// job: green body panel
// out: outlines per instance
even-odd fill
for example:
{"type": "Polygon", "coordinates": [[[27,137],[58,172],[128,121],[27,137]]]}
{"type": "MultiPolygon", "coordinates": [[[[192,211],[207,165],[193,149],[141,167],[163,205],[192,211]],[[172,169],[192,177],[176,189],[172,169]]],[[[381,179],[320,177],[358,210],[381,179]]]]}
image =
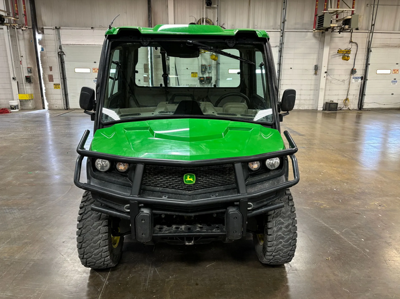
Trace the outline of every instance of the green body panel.
{"type": "Polygon", "coordinates": [[[184,119],[167,119],[143,121],[116,124],[110,127],[97,130],[92,141],[91,150],[97,152],[128,157],[192,161],[256,155],[285,149],[282,138],[278,130],[267,128],[257,124],[224,120],[198,119],[184,119]]]}
{"type": "Polygon", "coordinates": [[[234,36],[239,32],[255,32],[259,38],[269,38],[268,34],[264,30],[244,29],[224,29],[219,26],[211,25],[195,25],[191,24],[189,25],[157,25],[153,28],[141,27],[114,27],[106,31],[106,35],[117,35],[121,29],[135,30],[145,35],[150,34],[157,34],[190,35],[201,35],[234,36]]]}

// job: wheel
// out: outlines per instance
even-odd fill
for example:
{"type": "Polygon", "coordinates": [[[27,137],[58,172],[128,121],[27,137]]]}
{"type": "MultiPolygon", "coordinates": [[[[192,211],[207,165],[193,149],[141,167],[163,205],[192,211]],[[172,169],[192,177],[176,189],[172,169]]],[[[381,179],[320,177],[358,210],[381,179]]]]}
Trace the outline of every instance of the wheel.
{"type": "Polygon", "coordinates": [[[274,202],[274,204],[283,203],[284,207],[280,209],[271,211],[266,214],[261,216],[260,222],[263,224],[263,232],[253,233],[253,237],[256,251],[259,259],[262,264],[271,265],[281,265],[290,262],[293,258],[295,253],[297,240],[297,223],[294,203],[290,190],[286,190],[284,196],[274,202]]]}
{"type": "Polygon", "coordinates": [[[246,102],[248,107],[250,107],[250,100],[246,95],[239,92],[234,92],[226,94],[225,94],[218,98],[214,105],[216,107],[218,107],[222,100],[226,98],[226,97],[235,96],[239,96],[243,98],[246,102]]]}
{"type": "Polygon", "coordinates": [[[119,262],[122,255],[122,249],[124,236],[117,236],[119,219],[91,210],[91,207],[94,201],[90,192],[86,191],[84,192],[80,206],[77,228],[77,244],[79,257],[83,266],[95,269],[105,269],[115,267],[119,262]]]}

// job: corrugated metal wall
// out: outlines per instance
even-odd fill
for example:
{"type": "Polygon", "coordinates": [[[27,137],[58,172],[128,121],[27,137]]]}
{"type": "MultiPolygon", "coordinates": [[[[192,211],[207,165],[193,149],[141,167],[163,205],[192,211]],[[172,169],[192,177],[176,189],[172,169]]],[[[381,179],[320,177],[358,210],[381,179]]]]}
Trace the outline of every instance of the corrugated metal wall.
{"type": "MultiPolygon", "coordinates": [[[[40,26],[47,27],[61,27],[106,28],[115,16],[120,15],[116,20],[114,26],[148,26],[147,1],[143,0],[138,1],[116,0],[112,1],[106,0],[70,0],[66,1],[54,0],[36,0],[37,18],[40,26]]],[[[153,24],[168,22],[167,15],[167,0],[152,0],[152,12],[153,24]]]]}
{"type": "Polygon", "coordinates": [[[106,28],[115,16],[120,15],[115,22],[115,26],[132,25],[147,26],[147,1],[136,1],[116,0],[112,1],[104,0],[70,0],[66,1],[52,0],[36,0],[36,6],[38,23],[45,27],[84,27],[88,28],[93,27],[99,27],[106,28]]]}

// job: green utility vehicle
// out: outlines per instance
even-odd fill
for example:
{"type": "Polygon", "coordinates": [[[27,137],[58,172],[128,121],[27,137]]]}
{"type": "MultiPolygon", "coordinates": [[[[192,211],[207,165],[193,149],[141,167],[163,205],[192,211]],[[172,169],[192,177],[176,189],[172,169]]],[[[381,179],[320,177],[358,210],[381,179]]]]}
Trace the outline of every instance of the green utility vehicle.
{"type": "Polygon", "coordinates": [[[296,217],[293,199],[288,188],[299,182],[299,172],[295,155],[297,148],[289,133],[285,131],[286,147],[280,133],[280,122],[294,106],[296,94],[294,90],[286,90],[279,102],[275,68],[268,36],[265,31],[244,29],[229,30],[213,25],[158,25],[153,28],[131,27],[110,28],[107,32],[101,54],[96,90],[83,86],[80,97],[80,105],[94,122],[94,135],[89,149],[84,149],[90,131],[85,131],[77,149],[78,155],[74,178],[75,185],[85,190],[79,210],[77,240],[79,256],[83,265],[95,269],[115,267],[121,259],[124,236],[130,235],[133,240],[146,244],[161,242],[186,245],[205,244],[218,240],[229,243],[252,234],[256,252],[261,263],[269,265],[280,265],[291,261],[295,253],[297,236],[296,217]],[[83,160],[86,165],[87,183],[80,180],[83,160]]]}

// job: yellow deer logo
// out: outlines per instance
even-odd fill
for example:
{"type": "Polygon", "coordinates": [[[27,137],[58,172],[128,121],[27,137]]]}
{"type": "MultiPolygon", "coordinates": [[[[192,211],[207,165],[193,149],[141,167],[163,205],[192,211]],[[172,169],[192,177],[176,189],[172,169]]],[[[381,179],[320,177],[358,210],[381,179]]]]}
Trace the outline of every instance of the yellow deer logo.
{"type": "Polygon", "coordinates": [[[190,184],[194,184],[196,180],[196,176],[194,174],[190,173],[186,174],[185,174],[183,178],[184,183],[190,185],[190,184]]]}

